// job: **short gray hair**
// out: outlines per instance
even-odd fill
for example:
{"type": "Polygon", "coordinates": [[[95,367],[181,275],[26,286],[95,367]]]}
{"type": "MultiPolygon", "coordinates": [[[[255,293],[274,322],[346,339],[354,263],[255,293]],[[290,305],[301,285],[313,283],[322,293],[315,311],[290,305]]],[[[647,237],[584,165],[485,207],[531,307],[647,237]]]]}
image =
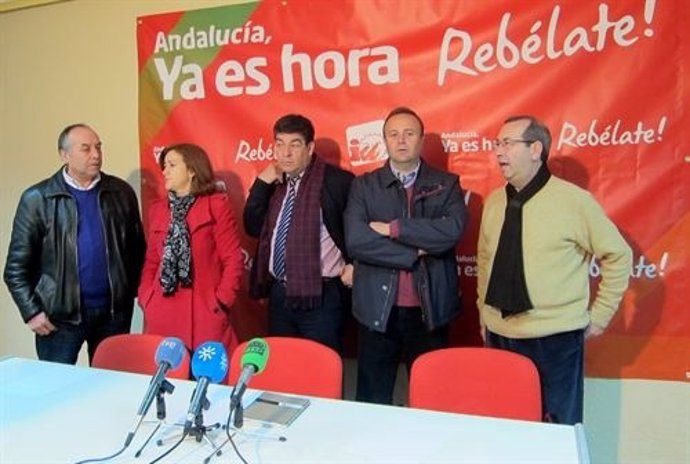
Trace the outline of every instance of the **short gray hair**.
{"type": "Polygon", "coordinates": [[[529,115],[518,115],[507,118],[503,124],[523,120],[529,121],[529,124],[522,134],[523,139],[533,141],[539,141],[542,145],[541,159],[544,163],[547,161],[552,141],[550,131],[545,124],[533,116],[529,115]]]}
{"type": "Polygon", "coordinates": [[[68,141],[71,131],[77,128],[84,128],[94,131],[91,127],[86,124],[82,123],[75,123],[77,124],[72,124],[65,127],[61,132],[58,138],[58,143],[57,143],[59,151],[67,151],[69,146],[68,141]]]}

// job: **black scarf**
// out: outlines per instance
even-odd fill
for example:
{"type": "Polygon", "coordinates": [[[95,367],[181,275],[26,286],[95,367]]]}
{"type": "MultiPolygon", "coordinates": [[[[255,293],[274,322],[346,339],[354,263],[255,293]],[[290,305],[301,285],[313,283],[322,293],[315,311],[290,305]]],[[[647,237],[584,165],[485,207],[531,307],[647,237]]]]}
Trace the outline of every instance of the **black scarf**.
{"type": "Polygon", "coordinates": [[[551,175],[544,162],[535,176],[519,193],[511,184],[506,184],[507,201],[504,220],[491,272],[485,303],[501,310],[503,318],[523,312],[533,308],[527,289],[524,270],[522,239],[522,206],[544,187],[551,175]]]}
{"type": "Polygon", "coordinates": [[[178,198],[174,192],[169,192],[168,197],[171,214],[171,220],[163,248],[163,252],[160,282],[164,295],[168,296],[174,293],[179,282],[184,288],[192,285],[191,264],[190,235],[186,217],[196,198],[193,194],[178,198]]]}

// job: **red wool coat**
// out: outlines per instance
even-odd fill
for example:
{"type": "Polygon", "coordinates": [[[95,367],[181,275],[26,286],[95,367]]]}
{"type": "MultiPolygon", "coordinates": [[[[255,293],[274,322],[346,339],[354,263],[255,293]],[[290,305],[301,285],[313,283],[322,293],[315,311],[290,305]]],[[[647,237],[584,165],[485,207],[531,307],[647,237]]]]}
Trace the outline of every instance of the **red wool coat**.
{"type": "Polygon", "coordinates": [[[192,286],[187,288],[178,287],[171,296],[163,296],[159,280],[163,246],[170,221],[170,212],[167,199],[160,199],[150,206],[147,240],[147,251],[138,294],[139,303],[144,312],[144,333],[179,337],[192,352],[205,341],[218,341],[224,344],[230,356],[237,343],[237,337],[230,322],[229,312],[238,292],[243,271],[243,262],[236,222],[227,195],[223,192],[198,197],[188,213],[186,220],[190,230],[192,257],[192,286]]]}

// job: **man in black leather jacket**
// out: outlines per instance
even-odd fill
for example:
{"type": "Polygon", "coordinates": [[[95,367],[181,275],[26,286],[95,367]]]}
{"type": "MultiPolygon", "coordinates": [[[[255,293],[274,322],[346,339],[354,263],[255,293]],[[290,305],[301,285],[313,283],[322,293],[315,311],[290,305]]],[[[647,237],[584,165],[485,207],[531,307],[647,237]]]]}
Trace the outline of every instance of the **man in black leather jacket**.
{"type": "Polygon", "coordinates": [[[83,343],[87,342],[90,360],[101,340],[109,336],[129,332],[133,307],[145,251],[145,241],[135,193],[125,181],[101,172],[102,160],[101,141],[93,129],[83,123],[66,126],[58,138],[59,153],[64,165],[57,173],[29,188],[22,195],[15,215],[4,275],[4,279],[24,321],[35,334],[38,359],[74,364],[83,343]]]}
{"type": "Polygon", "coordinates": [[[385,120],[383,133],[390,161],[380,168],[356,178],[352,186],[345,214],[346,247],[354,262],[353,299],[353,313],[359,324],[359,351],[357,385],[357,400],[366,402],[391,403],[399,361],[404,361],[409,369],[416,357],[428,351],[446,347],[449,341],[449,323],[461,312],[455,247],[466,225],[467,215],[457,175],[435,170],[421,160],[424,130],[422,121],[411,109],[402,107],[392,111],[385,120]]]}

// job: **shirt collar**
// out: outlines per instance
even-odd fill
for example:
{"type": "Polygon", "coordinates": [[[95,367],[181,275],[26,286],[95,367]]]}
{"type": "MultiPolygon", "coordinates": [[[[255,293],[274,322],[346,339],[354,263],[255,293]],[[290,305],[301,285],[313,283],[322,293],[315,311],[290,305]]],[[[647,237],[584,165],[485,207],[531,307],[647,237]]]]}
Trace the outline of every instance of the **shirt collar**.
{"type": "Polygon", "coordinates": [[[304,172],[301,173],[297,175],[293,176],[291,176],[286,174],[285,179],[285,181],[288,186],[292,185],[295,189],[299,187],[302,178],[304,174],[304,172]]]}
{"type": "Polygon", "coordinates": [[[90,190],[96,187],[96,185],[100,182],[101,178],[100,172],[88,186],[84,187],[79,184],[69,175],[67,171],[67,167],[65,166],[62,172],[63,173],[63,177],[66,183],[71,187],[77,190],[86,191],[90,190]]]}
{"type": "Polygon", "coordinates": [[[395,168],[394,168],[392,164],[389,164],[391,170],[397,179],[399,179],[405,188],[408,188],[413,185],[415,181],[419,171],[422,162],[418,162],[415,168],[411,171],[407,173],[403,173],[395,168]]]}

